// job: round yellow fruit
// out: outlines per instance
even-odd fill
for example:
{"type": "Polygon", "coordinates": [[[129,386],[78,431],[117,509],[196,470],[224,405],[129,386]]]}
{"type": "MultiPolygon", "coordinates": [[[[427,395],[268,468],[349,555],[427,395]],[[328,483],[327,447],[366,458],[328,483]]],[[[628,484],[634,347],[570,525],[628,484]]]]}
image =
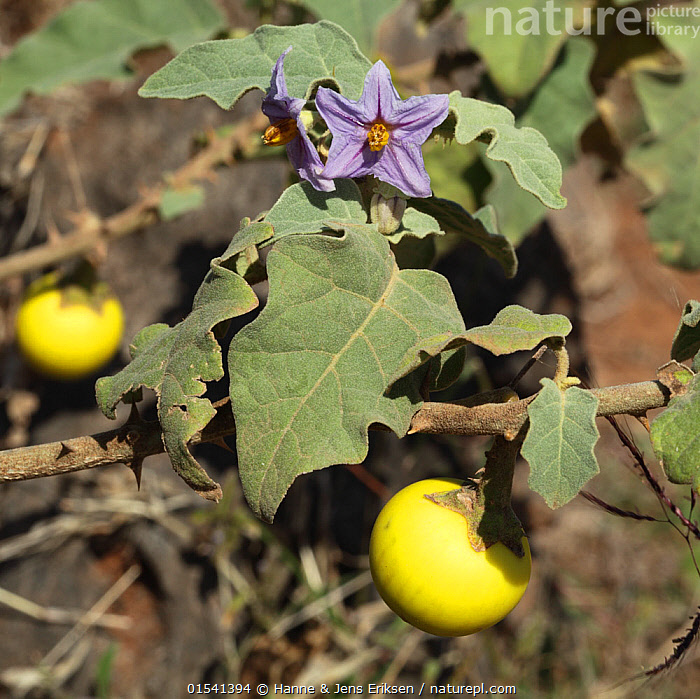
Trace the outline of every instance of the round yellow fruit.
{"type": "Polygon", "coordinates": [[[475,551],[468,540],[468,521],[458,513],[428,500],[424,495],[457,489],[463,481],[449,478],[436,478],[416,482],[395,494],[382,509],[374,525],[370,542],[370,568],[377,590],[386,603],[398,616],[419,629],[440,636],[461,636],[476,633],[500,621],[518,604],[528,585],[531,569],[531,558],[527,537],[522,538],[525,556],[519,557],[499,541],[484,551],[475,551]]]}
{"type": "Polygon", "coordinates": [[[48,275],[31,286],[19,309],[16,319],[16,338],[19,349],[30,365],[40,372],[52,378],[67,380],[79,379],[92,373],[108,362],[117,350],[123,333],[124,322],[122,306],[112,294],[103,294],[99,299],[77,285],[57,286],[54,275],[48,275]]]}

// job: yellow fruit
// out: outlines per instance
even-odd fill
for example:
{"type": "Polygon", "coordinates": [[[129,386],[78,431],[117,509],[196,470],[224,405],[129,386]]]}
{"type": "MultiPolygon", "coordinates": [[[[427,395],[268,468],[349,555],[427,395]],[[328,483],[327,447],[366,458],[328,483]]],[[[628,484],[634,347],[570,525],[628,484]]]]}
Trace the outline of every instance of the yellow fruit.
{"type": "Polygon", "coordinates": [[[31,286],[19,309],[16,319],[16,338],[19,349],[27,361],[38,371],[52,378],[67,380],[78,379],[93,373],[110,360],[118,348],[122,335],[124,322],[122,307],[114,295],[102,293],[99,298],[77,285],[57,286],[55,275],[47,275],[31,286]]]}
{"type": "Polygon", "coordinates": [[[405,621],[426,632],[442,636],[460,636],[476,633],[500,621],[518,604],[528,585],[531,569],[531,558],[527,537],[521,538],[526,555],[519,557],[499,541],[484,551],[475,551],[468,540],[468,521],[460,514],[428,500],[423,495],[453,490],[462,485],[462,481],[449,478],[437,478],[420,481],[406,487],[391,498],[380,512],[373,529],[370,542],[370,568],[377,590],[388,606],[405,621]]]}

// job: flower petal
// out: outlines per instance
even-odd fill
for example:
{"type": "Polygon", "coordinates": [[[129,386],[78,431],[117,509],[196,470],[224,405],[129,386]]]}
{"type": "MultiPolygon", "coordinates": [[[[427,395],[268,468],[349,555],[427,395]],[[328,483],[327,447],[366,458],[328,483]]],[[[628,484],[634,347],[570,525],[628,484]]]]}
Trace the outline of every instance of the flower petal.
{"type": "Polygon", "coordinates": [[[360,177],[371,173],[375,167],[378,159],[379,153],[372,152],[369,148],[366,138],[361,140],[342,136],[334,136],[329,152],[327,164],[323,171],[324,177],[335,179],[342,178],[360,177]]]}
{"type": "Polygon", "coordinates": [[[318,88],[316,107],[333,135],[327,163],[322,174],[328,178],[357,177],[370,174],[396,187],[409,196],[426,197],[431,195],[430,180],[425,168],[421,148],[434,128],[444,121],[448,113],[449,99],[448,95],[432,95],[412,97],[402,101],[393,85],[389,70],[382,61],[377,61],[366,75],[362,95],[358,101],[352,101],[327,88],[318,88]],[[378,144],[379,150],[371,150],[368,138],[369,131],[377,122],[386,127],[388,134],[386,145],[378,144]]]}
{"type": "Polygon", "coordinates": [[[309,181],[316,190],[323,191],[335,191],[334,180],[322,174],[323,165],[316,149],[304,131],[303,124],[297,124],[300,130],[298,136],[287,145],[287,154],[293,166],[300,178],[309,181]]]}
{"type": "Polygon", "coordinates": [[[393,124],[393,115],[400,106],[402,102],[392,82],[390,72],[384,63],[380,59],[372,67],[366,75],[362,94],[357,104],[367,116],[366,123],[370,124],[378,119],[386,124],[393,124]]]}
{"type": "Polygon", "coordinates": [[[287,145],[287,154],[299,177],[310,182],[315,189],[322,191],[332,191],[336,188],[332,180],[322,176],[323,164],[315,147],[308,136],[301,115],[302,110],[305,105],[305,100],[300,98],[292,98],[288,93],[283,67],[285,56],[292,50],[291,46],[280,55],[273,67],[272,71],[270,87],[262,103],[262,111],[270,120],[273,124],[282,120],[292,118],[296,120],[297,134],[287,145]]]}
{"type": "Polygon", "coordinates": [[[430,179],[426,171],[420,145],[409,141],[401,142],[394,140],[382,150],[381,155],[371,173],[380,180],[393,185],[406,195],[419,198],[431,197],[430,179]]]}
{"type": "Polygon", "coordinates": [[[449,95],[437,95],[414,96],[400,103],[392,113],[391,124],[393,128],[392,135],[398,140],[404,141],[408,139],[415,143],[422,144],[427,140],[434,128],[443,122],[448,115],[449,103],[449,95]]]}
{"type": "Polygon", "coordinates": [[[285,56],[292,50],[292,45],[280,55],[280,56],[273,67],[270,87],[263,100],[261,109],[266,116],[270,119],[272,123],[290,117],[296,118],[306,102],[303,99],[293,98],[289,95],[286,84],[286,80],[284,75],[283,64],[285,56]]]}
{"type": "Polygon", "coordinates": [[[366,124],[372,122],[357,103],[328,88],[320,87],[317,92],[316,101],[316,108],[332,132],[334,136],[337,134],[362,138],[366,138],[366,124]]]}

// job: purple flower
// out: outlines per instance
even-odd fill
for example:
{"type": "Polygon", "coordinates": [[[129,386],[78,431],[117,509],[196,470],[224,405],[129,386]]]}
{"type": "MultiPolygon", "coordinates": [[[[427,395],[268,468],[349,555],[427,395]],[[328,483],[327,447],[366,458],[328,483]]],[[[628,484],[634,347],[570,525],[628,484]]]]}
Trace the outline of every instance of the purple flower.
{"type": "Polygon", "coordinates": [[[401,100],[392,83],[389,71],[382,61],[377,61],[366,76],[362,95],[358,101],[349,100],[331,89],[320,87],[317,94],[316,106],[333,135],[326,166],[322,174],[329,178],[351,178],[370,174],[396,187],[408,196],[427,197],[431,196],[430,180],[425,168],[421,148],[435,127],[447,118],[449,99],[447,95],[416,96],[401,100]]]}
{"type": "Polygon", "coordinates": [[[292,48],[291,46],[281,54],[273,68],[270,87],[262,103],[262,111],[270,119],[271,125],[265,132],[262,139],[266,145],[286,145],[288,157],[300,177],[310,182],[315,189],[322,191],[335,191],[333,180],[321,175],[323,165],[317,151],[308,136],[301,115],[305,103],[304,99],[291,97],[288,92],[283,70],[283,62],[286,55],[292,48]]]}

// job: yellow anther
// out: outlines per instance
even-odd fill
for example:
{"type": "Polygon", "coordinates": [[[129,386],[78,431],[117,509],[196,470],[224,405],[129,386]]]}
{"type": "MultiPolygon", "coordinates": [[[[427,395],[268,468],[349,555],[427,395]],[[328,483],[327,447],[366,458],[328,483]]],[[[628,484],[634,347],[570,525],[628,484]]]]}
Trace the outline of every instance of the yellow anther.
{"type": "Polygon", "coordinates": [[[383,123],[374,123],[368,132],[368,139],[370,150],[375,151],[379,151],[388,143],[389,137],[389,132],[383,123]]]}
{"type": "Polygon", "coordinates": [[[264,145],[272,146],[285,145],[292,141],[297,136],[298,131],[295,119],[291,118],[287,118],[269,126],[264,133],[262,137],[264,145]]]}

